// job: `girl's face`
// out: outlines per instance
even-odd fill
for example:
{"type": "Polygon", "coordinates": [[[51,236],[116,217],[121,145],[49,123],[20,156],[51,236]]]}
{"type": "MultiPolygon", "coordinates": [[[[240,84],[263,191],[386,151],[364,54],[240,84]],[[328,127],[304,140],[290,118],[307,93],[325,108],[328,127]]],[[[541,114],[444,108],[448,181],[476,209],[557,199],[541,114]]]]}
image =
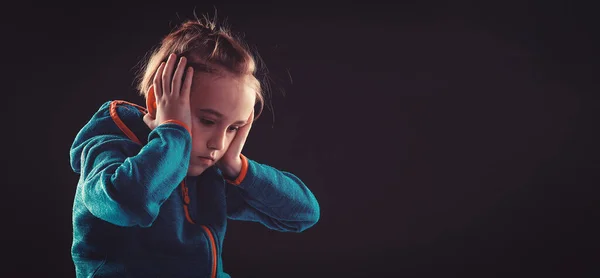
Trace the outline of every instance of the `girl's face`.
{"type": "Polygon", "coordinates": [[[246,124],[255,104],[256,92],[247,78],[235,76],[230,74],[212,74],[200,72],[194,74],[190,95],[190,101],[192,121],[192,150],[188,175],[193,176],[200,175],[204,170],[213,165],[225,154],[237,133],[238,128],[246,124]]]}

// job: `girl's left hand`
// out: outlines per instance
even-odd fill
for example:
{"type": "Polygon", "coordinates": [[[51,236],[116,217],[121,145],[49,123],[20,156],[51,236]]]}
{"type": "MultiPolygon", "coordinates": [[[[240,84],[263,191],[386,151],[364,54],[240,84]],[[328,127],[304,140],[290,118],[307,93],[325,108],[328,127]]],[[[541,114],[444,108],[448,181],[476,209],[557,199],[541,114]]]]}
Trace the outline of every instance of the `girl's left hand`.
{"type": "Polygon", "coordinates": [[[248,119],[247,123],[239,128],[228,149],[221,159],[216,162],[217,167],[221,170],[227,179],[234,180],[238,177],[241,171],[242,165],[241,153],[245,143],[248,135],[251,128],[254,117],[254,109],[253,109],[248,119]]]}

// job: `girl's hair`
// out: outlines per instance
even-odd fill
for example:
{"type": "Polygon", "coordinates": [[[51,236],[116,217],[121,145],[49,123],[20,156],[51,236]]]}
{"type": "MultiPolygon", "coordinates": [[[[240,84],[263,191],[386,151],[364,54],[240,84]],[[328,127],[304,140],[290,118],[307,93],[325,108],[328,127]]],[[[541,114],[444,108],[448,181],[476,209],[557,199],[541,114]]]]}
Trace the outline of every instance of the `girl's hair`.
{"type": "Polygon", "coordinates": [[[153,82],[153,77],[161,62],[166,62],[169,54],[174,53],[179,56],[186,56],[195,55],[207,64],[200,63],[188,64],[194,68],[194,72],[206,72],[219,74],[219,69],[216,65],[228,72],[236,75],[249,78],[256,90],[256,103],[260,104],[259,110],[255,114],[255,118],[261,115],[265,102],[265,94],[260,82],[256,77],[257,66],[254,56],[244,41],[237,37],[225,26],[218,26],[215,20],[211,20],[205,16],[201,19],[187,20],[163,38],[159,46],[152,50],[148,59],[142,62],[138,78],[137,91],[145,97],[153,82]]]}

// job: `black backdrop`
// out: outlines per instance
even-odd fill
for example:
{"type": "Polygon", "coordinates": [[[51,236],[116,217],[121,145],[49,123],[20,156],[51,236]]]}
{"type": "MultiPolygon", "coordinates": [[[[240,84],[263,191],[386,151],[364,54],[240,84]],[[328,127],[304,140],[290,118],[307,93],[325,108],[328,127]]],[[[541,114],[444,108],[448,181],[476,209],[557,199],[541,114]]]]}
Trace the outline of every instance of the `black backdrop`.
{"type": "Polygon", "coordinates": [[[78,177],[69,169],[69,148],[76,133],[104,100],[123,99],[143,104],[133,89],[135,65],[182,18],[215,11],[257,48],[270,71],[273,82],[272,106],[254,126],[244,152],[254,159],[297,174],[312,189],[320,202],[322,213],[319,224],[301,234],[276,233],[254,223],[230,222],[224,249],[225,271],[237,277],[598,277],[599,244],[597,238],[599,153],[596,114],[597,100],[598,44],[593,7],[573,3],[517,1],[492,5],[431,2],[419,4],[341,4],[315,3],[245,4],[197,3],[190,1],[128,4],[124,1],[71,4],[21,2],[3,9],[4,84],[11,84],[2,93],[6,109],[3,118],[4,202],[3,245],[7,246],[2,270],[10,277],[75,277],[70,255],[72,198],[78,177]]]}

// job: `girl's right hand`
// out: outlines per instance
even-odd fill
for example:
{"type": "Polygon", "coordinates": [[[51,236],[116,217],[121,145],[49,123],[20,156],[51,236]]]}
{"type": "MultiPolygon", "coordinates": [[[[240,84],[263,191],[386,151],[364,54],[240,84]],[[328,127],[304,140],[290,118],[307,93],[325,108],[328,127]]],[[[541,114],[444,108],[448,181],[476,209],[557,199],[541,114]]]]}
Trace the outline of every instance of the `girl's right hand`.
{"type": "Polygon", "coordinates": [[[153,80],[153,83],[146,98],[150,98],[153,93],[156,101],[156,114],[148,113],[144,116],[144,122],[152,129],[159,125],[171,120],[185,124],[187,129],[191,129],[190,95],[193,73],[192,66],[186,69],[187,59],[182,56],[176,66],[177,55],[171,54],[166,63],[162,62],[159,66],[153,80]]]}

